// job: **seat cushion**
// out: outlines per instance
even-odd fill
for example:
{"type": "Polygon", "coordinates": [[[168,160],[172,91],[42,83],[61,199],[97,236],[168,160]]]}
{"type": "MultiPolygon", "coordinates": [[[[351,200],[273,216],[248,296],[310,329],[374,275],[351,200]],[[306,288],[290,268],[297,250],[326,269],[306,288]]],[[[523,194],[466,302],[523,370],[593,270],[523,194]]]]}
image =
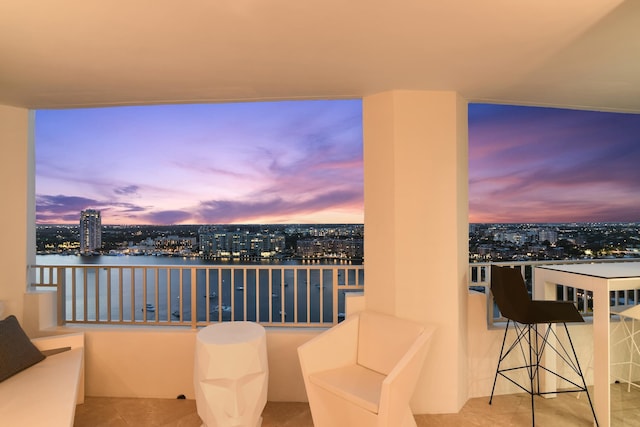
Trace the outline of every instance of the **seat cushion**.
{"type": "Polygon", "coordinates": [[[531,302],[530,309],[526,316],[527,322],[525,323],[558,323],[581,322],[585,321],[573,303],[566,301],[556,301],[536,300],[531,302]]]}
{"type": "Polygon", "coordinates": [[[382,384],[385,378],[382,374],[359,365],[353,365],[320,372],[310,375],[309,379],[312,383],[329,391],[352,403],[365,409],[373,413],[378,413],[382,384]]]}
{"type": "Polygon", "coordinates": [[[0,382],[43,360],[45,357],[35,346],[30,340],[19,324],[15,316],[11,315],[4,320],[0,321],[0,382]]]}

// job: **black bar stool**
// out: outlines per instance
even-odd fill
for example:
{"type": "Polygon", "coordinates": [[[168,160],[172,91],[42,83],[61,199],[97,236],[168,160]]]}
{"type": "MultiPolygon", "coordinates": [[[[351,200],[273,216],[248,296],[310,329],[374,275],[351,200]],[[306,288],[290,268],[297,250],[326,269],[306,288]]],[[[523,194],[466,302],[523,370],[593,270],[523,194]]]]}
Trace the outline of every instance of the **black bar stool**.
{"type": "Polygon", "coordinates": [[[595,412],[566,323],[585,321],[572,302],[550,301],[535,301],[530,298],[523,278],[519,269],[491,265],[491,289],[495,302],[503,316],[507,319],[501,350],[489,403],[491,404],[498,376],[502,376],[531,395],[532,426],[535,426],[534,396],[567,392],[583,392],[587,394],[596,425],[598,424],[595,412]],[[553,351],[559,356],[558,360],[565,363],[580,379],[581,383],[572,380],[544,366],[542,362],[543,351],[553,351]],[[540,392],[540,369],[548,372],[563,380],[570,388],[547,392],[540,392]],[[523,360],[523,365],[502,367],[503,362],[514,351],[520,350],[523,360]],[[560,341],[552,324],[563,324],[571,351],[560,341]],[[526,370],[529,384],[520,384],[509,375],[526,370]],[[510,323],[514,326],[515,339],[507,346],[507,337],[510,323]],[[548,327],[539,329],[538,325],[545,325],[548,327]],[[549,341],[550,336],[555,339],[549,341]]]}

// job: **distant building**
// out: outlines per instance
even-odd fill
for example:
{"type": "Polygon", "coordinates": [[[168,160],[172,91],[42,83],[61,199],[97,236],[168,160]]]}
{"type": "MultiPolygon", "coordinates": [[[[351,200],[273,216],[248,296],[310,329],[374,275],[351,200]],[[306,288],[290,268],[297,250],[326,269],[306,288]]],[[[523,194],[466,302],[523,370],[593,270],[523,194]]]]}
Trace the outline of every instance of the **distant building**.
{"type": "Polygon", "coordinates": [[[196,237],[183,237],[175,235],[170,235],[166,237],[159,237],[153,240],[153,244],[155,249],[163,251],[178,252],[190,252],[197,247],[197,241],[196,237]]]}
{"type": "Polygon", "coordinates": [[[285,245],[285,236],[280,232],[265,232],[251,233],[247,231],[236,230],[231,232],[221,227],[215,226],[204,226],[199,229],[200,254],[205,258],[267,258],[277,256],[283,252],[285,245]]]}
{"type": "Polygon", "coordinates": [[[557,232],[550,230],[541,230],[539,233],[539,241],[541,242],[548,241],[552,244],[554,244],[558,241],[558,236],[557,232]]]}
{"type": "Polygon", "coordinates": [[[363,258],[363,239],[356,239],[350,238],[348,239],[304,239],[298,240],[296,248],[296,255],[302,258],[337,258],[344,259],[363,258]]]}
{"type": "Polygon", "coordinates": [[[83,254],[87,254],[101,248],[102,244],[102,233],[101,216],[100,211],[94,210],[85,210],[81,212],[80,221],[80,252],[83,254]]]}
{"type": "Polygon", "coordinates": [[[519,246],[523,244],[526,239],[525,238],[522,233],[518,232],[510,231],[505,232],[499,232],[494,234],[494,240],[498,241],[509,242],[519,246]]]}

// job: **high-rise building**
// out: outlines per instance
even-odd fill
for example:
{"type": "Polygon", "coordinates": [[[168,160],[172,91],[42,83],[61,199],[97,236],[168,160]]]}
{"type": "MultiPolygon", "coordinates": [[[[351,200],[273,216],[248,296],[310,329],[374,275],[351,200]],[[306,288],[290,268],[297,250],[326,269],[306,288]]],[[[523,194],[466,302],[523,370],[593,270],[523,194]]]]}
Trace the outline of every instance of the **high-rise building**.
{"type": "Polygon", "coordinates": [[[84,254],[90,253],[97,249],[101,248],[102,245],[101,240],[101,235],[102,231],[101,226],[101,218],[100,211],[94,210],[85,210],[81,212],[80,221],[80,251],[84,254]]]}
{"type": "Polygon", "coordinates": [[[556,231],[549,230],[543,229],[545,230],[540,230],[538,238],[540,242],[548,241],[552,244],[556,243],[558,239],[558,235],[556,231]]]}
{"type": "Polygon", "coordinates": [[[265,231],[256,233],[238,230],[234,231],[228,231],[219,226],[201,226],[199,230],[200,252],[204,258],[263,258],[275,256],[283,252],[285,245],[285,237],[283,233],[279,232],[269,232],[265,231]]]}

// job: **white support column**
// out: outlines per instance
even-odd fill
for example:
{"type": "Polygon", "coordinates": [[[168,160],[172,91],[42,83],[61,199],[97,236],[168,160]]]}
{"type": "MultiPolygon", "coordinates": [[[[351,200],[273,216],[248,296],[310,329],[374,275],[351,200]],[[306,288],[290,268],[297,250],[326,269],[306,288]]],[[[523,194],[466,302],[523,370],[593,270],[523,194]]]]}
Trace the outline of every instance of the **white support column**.
{"type": "Polygon", "coordinates": [[[31,211],[33,206],[33,181],[32,150],[29,139],[30,129],[30,112],[26,109],[0,105],[0,187],[4,205],[0,211],[0,223],[4,227],[2,232],[3,242],[0,246],[0,260],[2,260],[2,281],[0,285],[0,300],[5,301],[4,317],[13,313],[21,322],[23,318],[23,301],[27,283],[27,268],[29,253],[36,254],[29,236],[35,236],[33,229],[34,223],[31,211]]]}
{"type": "Polygon", "coordinates": [[[366,284],[365,299],[367,309],[384,312],[438,326],[412,406],[415,413],[457,413],[467,400],[467,313],[468,237],[468,187],[467,102],[454,92],[432,92],[392,91],[364,97],[363,104],[365,184],[365,254],[366,284]]]}

